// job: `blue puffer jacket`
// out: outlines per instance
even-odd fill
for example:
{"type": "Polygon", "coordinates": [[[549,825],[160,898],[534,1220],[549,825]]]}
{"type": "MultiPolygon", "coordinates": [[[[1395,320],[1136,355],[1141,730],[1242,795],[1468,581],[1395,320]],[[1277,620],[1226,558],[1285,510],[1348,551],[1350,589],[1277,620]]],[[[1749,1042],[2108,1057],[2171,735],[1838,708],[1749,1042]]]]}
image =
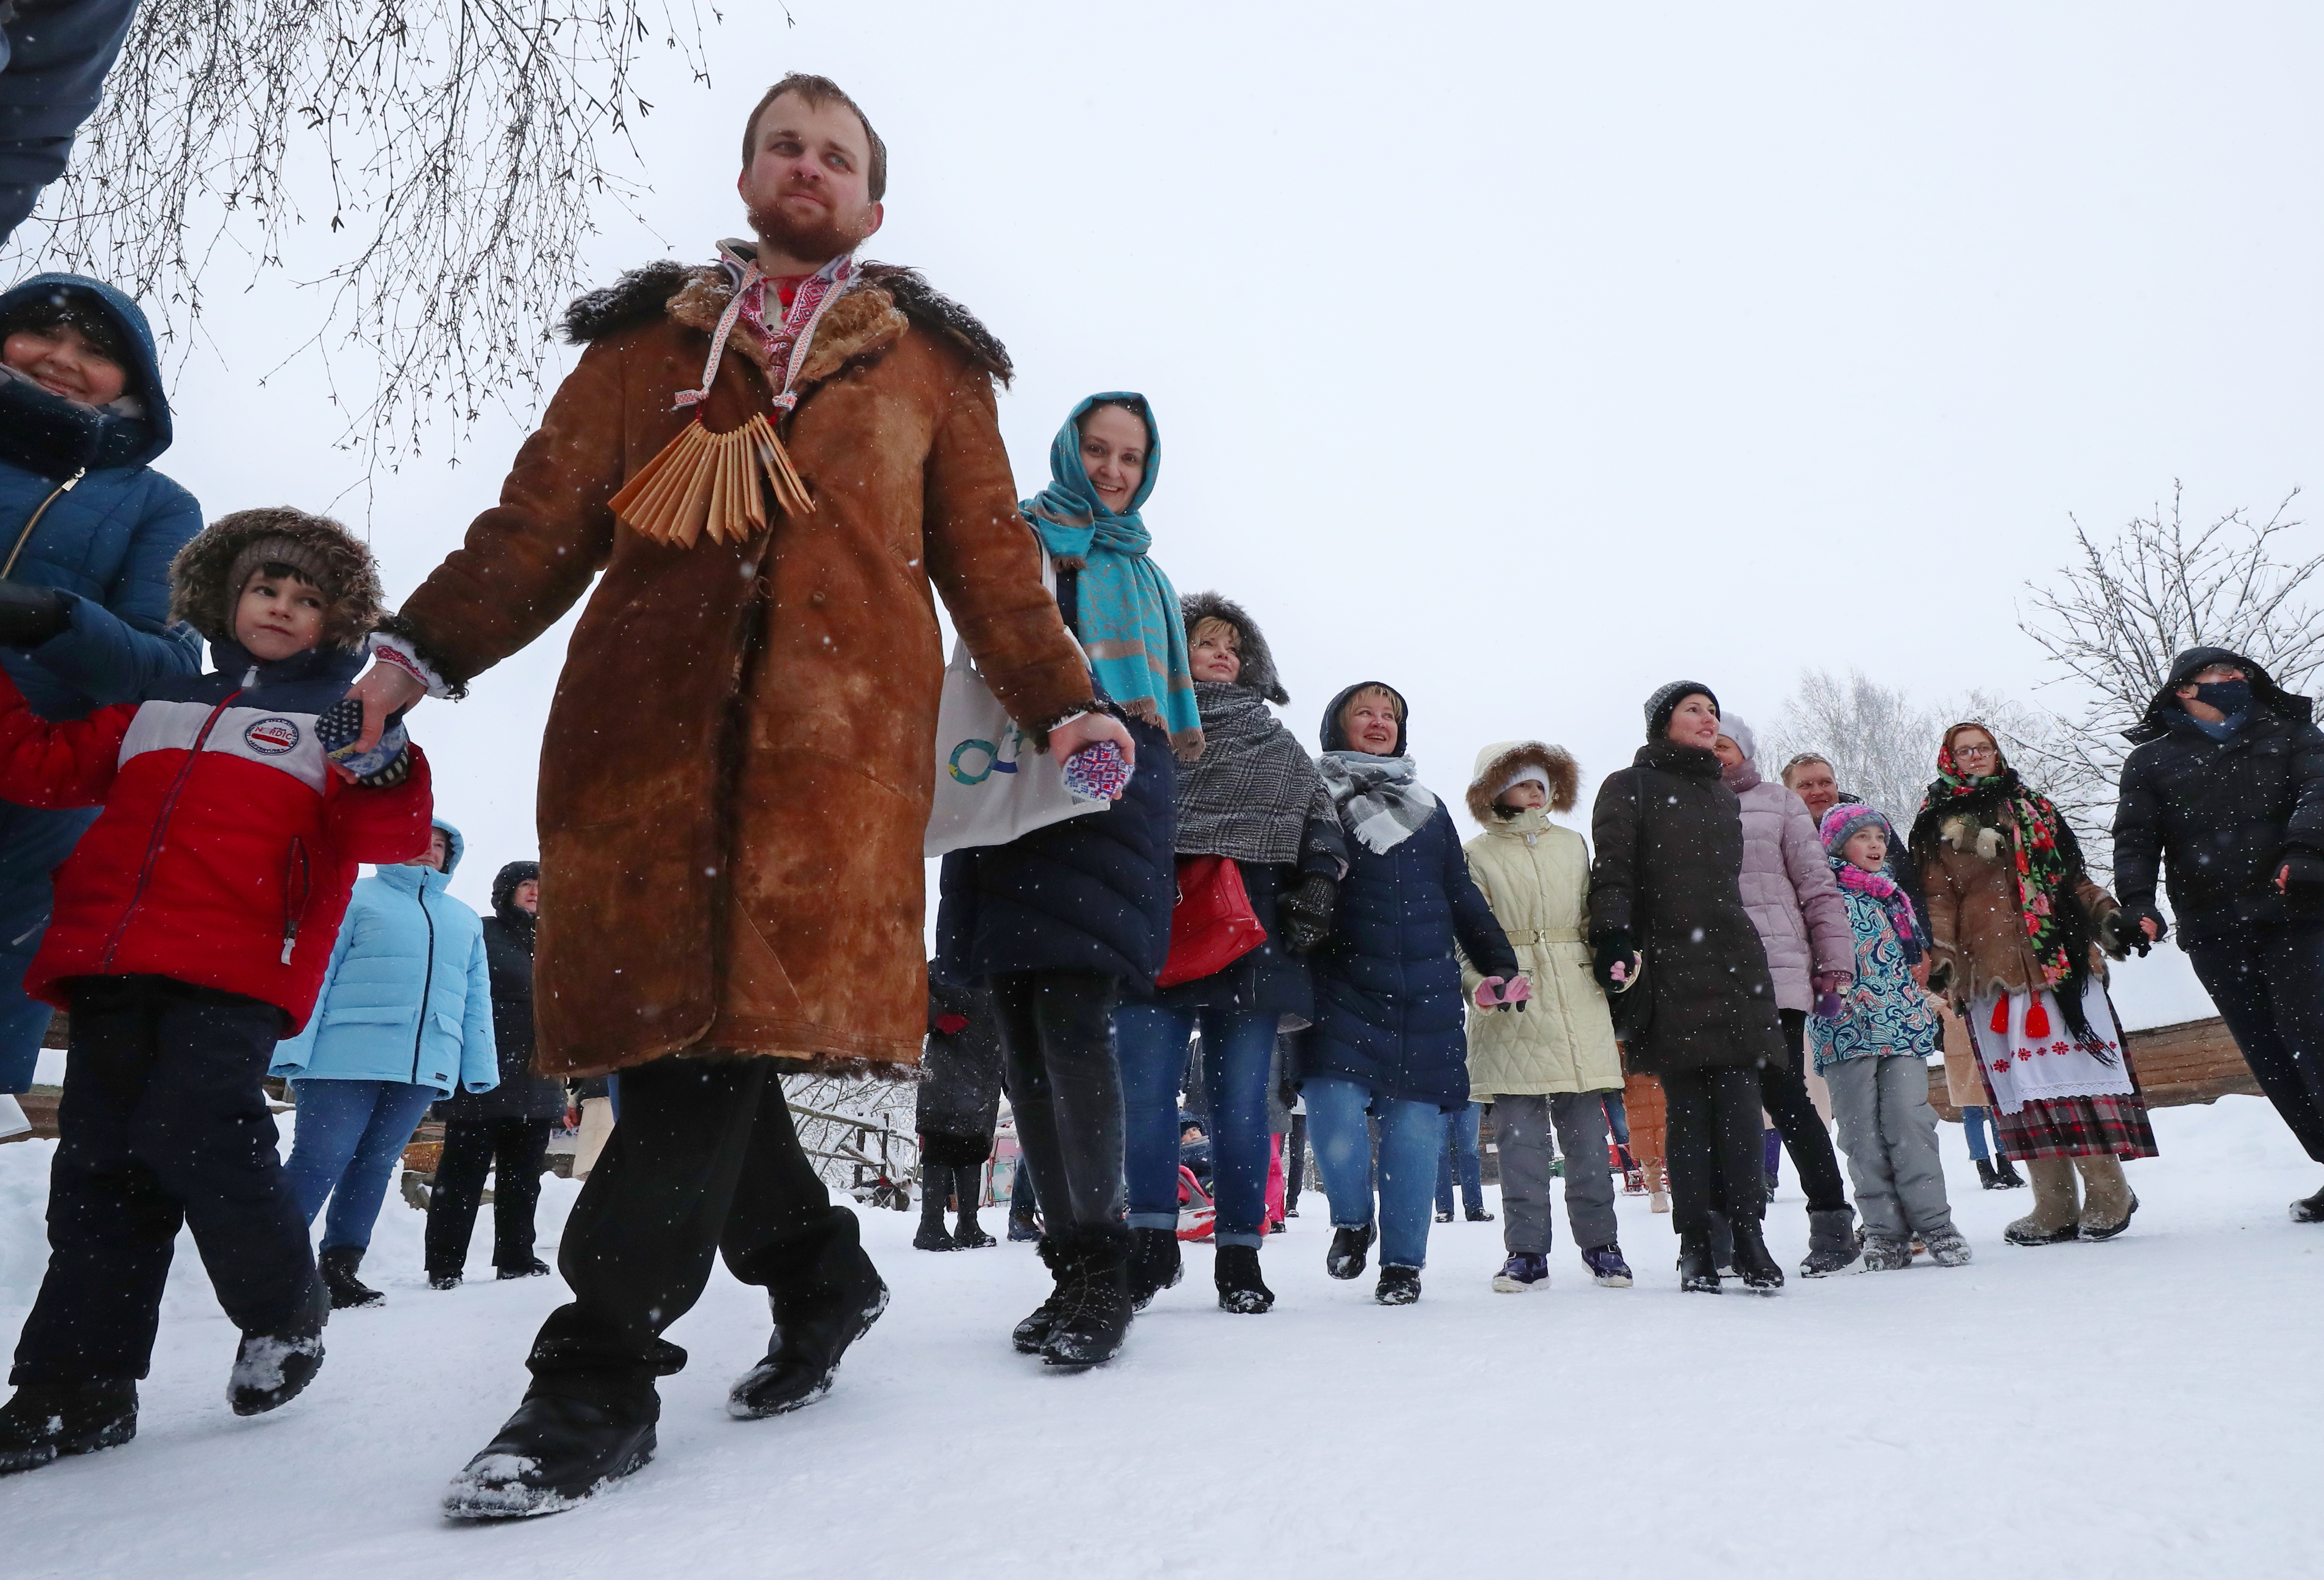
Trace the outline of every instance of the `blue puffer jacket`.
{"type": "Polygon", "coordinates": [[[464,848],[458,831],[438,818],[448,841],[446,871],[410,866],[385,867],[357,884],[332,953],[317,1009],[301,1035],[279,1043],[270,1074],[300,1079],[371,1079],[433,1086],[441,1094],[490,1091],[499,1081],[487,956],[479,915],[445,891],[464,848]]]}
{"type": "MultiPolygon", "coordinates": [[[[1451,1112],[1468,1102],[1466,1009],[1456,942],[1484,975],[1513,976],[1520,969],[1514,951],[1473,878],[1450,813],[1441,802],[1421,827],[1384,853],[1373,851],[1351,834],[1347,842],[1351,866],[1338,890],[1330,935],[1309,960],[1316,1005],[1315,1024],[1301,1040],[1298,1079],[1330,1074],[1367,1087],[1375,1097],[1427,1102],[1451,1112]]],[[[1324,750],[1342,749],[1336,720],[1351,686],[1325,712],[1324,750]]]]}

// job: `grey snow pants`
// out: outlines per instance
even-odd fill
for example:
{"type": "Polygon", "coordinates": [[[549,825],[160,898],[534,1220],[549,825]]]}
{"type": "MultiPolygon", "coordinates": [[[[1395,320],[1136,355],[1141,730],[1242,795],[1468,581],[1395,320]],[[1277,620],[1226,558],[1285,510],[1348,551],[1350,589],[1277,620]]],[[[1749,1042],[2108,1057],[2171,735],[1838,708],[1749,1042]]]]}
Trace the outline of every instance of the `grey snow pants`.
{"type": "Polygon", "coordinates": [[[1505,1217],[1504,1238],[1507,1253],[1546,1254],[1552,1249],[1550,1130],[1553,1124],[1564,1161],[1564,1195],[1569,1225],[1579,1251],[1598,1248],[1618,1241],[1602,1093],[1561,1093],[1550,1095],[1497,1095],[1493,1100],[1493,1119],[1505,1217]]]}
{"type": "Polygon", "coordinates": [[[1936,1116],[1928,1098],[1929,1078],[1926,1063],[1908,1055],[1849,1058],[1823,1068],[1854,1190],[1856,1205],[1868,1235],[1896,1240],[1952,1229],[1936,1135],[1936,1116]]]}

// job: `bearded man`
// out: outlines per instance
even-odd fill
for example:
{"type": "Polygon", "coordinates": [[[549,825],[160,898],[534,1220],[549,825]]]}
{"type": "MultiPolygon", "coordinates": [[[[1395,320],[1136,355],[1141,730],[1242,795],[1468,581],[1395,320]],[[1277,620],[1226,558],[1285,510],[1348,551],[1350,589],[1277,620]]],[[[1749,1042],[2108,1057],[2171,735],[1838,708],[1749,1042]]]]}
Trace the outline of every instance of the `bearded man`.
{"type": "Polygon", "coordinates": [[[653,1382],[687,1358],[659,1335],[699,1298],[715,1250],[738,1279],[769,1289],[775,1331],[765,1358],[733,1387],[731,1413],[757,1418],[800,1407],[827,1389],[844,1351],[885,1308],[887,1290],[799,1147],[779,1081],[785,1073],[906,1065],[918,1059],[925,1006],[922,850],[944,662],[931,583],[1009,712],[1060,758],[1102,739],[1130,751],[1129,732],[1105,713],[1042,579],[997,427],[992,380],[1010,375],[1007,354],[976,320],[908,271],[856,261],[853,251],[880,226],[887,151],[854,103],[827,78],[793,74],[772,87],[747,123],[739,186],[757,243],[724,243],[712,267],[654,264],[573,304],[565,327],[586,350],[513,464],[500,501],[383,629],[375,666],[358,684],[367,748],[393,710],[450,694],[545,630],[603,574],[572,638],[545,736],[538,805],[543,886],[557,897],[537,936],[538,1070],[569,1077],[620,1070],[621,1118],[564,1231],[559,1266],[576,1298],[546,1321],[528,1358],[534,1380],[516,1414],[453,1483],[445,1505],[455,1517],[523,1516],[567,1507],[650,1459],[659,1404],[653,1382]]]}

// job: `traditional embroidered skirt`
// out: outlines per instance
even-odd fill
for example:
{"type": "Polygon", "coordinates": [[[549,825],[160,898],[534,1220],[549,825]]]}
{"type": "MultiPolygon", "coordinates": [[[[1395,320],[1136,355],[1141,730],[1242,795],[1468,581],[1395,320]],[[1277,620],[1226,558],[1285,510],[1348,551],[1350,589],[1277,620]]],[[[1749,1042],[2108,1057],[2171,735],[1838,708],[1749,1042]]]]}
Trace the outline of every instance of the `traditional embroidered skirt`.
{"type": "Polygon", "coordinates": [[[2091,1036],[2076,1040],[2052,992],[1982,996],[1972,1007],[1967,1027],[1975,1038],[1987,1098],[2002,1152],[2010,1158],[2109,1154],[2125,1159],[2155,1156],[2157,1147],[2127,1050],[2101,984],[2094,977],[2086,988],[2082,1006],[2091,1036]]]}

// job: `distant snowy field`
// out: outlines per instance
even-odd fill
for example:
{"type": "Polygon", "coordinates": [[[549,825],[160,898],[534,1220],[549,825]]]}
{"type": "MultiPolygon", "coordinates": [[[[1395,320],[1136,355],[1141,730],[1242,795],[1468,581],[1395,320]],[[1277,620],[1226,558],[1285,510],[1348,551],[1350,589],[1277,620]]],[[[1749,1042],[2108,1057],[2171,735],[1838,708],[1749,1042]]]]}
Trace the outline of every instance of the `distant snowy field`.
{"type": "MultiPolygon", "coordinates": [[[[485,1232],[461,1291],[431,1293],[420,1277],[420,1217],[391,1195],[364,1272],[389,1304],[335,1320],[318,1382],[276,1415],[238,1421],[222,1400],[234,1337],[182,1241],[134,1443],[0,1483],[0,1571],[11,1577],[248,1577],[639,1576],[1029,1577],[1544,1575],[1643,1580],[1692,1575],[2166,1576],[2315,1575],[2324,1227],[2292,1225],[2284,1205],[2319,1180],[2260,1099],[2157,1113],[2163,1157],[2131,1168],[2143,1209],[2118,1242],[2022,1251],[1998,1237],[2029,1193],[1978,1191],[1955,1125],[1941,1129],[1956,1212],[1979,1258],[1970,1267],[1793,1282],[1780,1299],[1680,1297],[1669,1221],[1623,1198],[1624,1245],[1642,1281],[1628,1292],[1592,1288],[1559,1227],[1550,1292],[1493,1295],[1499,1225],[1438,1226],[1419,1305],[1386,1310],[1321,1270],[1327,1220],[1320,1197],[1264,1254],[1278,1308],[1257,1319],[1215,1310],[1206,1247],[1135,1327],[1123,1360],[1081,1377],[1048,1376],[1006,1341],[1043,1286],[1028,1246],[933,1256],[908,1249],[909,1216],[867,1210],[866,1237],[896,1297],[825,1400],[796,1416],[744,1424],[723,1414],[724,1390],[763,1349],[764,1304],[719,1270],[701,1306],[672,1331],[694,1362],[667,1383],[658,1461],[579,1511],[505,1527],[450,1526],[435,1513],[443,1483],[514,1406],[530,1332],[563,1293],[558,1280],[492,1282],[485,1232]]],[[[12,1343],[45,1260],[40,1219],[51,1143],[0,1146],[0,1336],[12,1343]]],[[[1804,1218],[1788,1169],[1768,1236],[1789,1269],[1804,1252],[1804,1218]]],[[[577,1187],[550,1180],[541,1205],[548,1254],[577,1187]]]]}

